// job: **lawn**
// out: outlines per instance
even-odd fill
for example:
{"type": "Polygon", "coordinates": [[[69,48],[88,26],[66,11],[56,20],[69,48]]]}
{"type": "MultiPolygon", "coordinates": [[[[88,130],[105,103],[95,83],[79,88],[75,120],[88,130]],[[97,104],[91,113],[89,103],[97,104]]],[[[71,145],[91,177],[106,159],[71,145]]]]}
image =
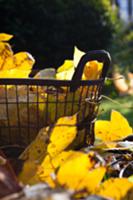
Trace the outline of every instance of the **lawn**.
{"type": "Polygon", "coordinates": [[[100,106],[98,119],[109,119],[110,117],[111,110],[114,109],[122,113],[128,120],[131,126],[133,126],[133,96],[119,96],[121,97],[117,97],[112,99],[114,101],[108,100],[110,99],[106,100],[105,100],[104,96],[100,106]]]}

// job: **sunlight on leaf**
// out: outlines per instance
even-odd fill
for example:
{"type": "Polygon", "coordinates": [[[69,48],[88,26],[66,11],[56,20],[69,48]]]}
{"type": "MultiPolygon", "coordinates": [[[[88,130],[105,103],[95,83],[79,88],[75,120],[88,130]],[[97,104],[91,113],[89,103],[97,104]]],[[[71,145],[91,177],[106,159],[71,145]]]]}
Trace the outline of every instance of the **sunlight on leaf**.
{"type": "Polygon", "coordinates": [[[96,188],[100,183],[106,171],[104,167],[100,167],[95,169],[91,169],[94,167],[95,163],[95,162],[93,159],[94,154],[87,154],[80,152],[78,152],[74,155],[69,157],[69,159],[60,167],[58,172],[57,175],[57,180],[60,184],[66,188],[77,190],[81,190],[86,189],[89,191],[92,191],[96,189],[96,188]]]}
{"type": "Polygon", "coordinates": [[[53,128],[52,132],[51,130],[50,142],[48,146],[47,151],[52,158],[67,148],[72,142],[75,138],[77,134],[77,129],[76,125],[77,121],[77,115],[74,115],[70,117],[63,117],[57,120],[57,122],[53,128]]]}
{"type": "Polygon", "coordinates": [[[2,69],[0,71],[0,77],[3,78],[27,78],[32,68],[34,63],[35,63],[34,59],[29,53],[25,52],[21,52],[19,53],[18,53],[12,56],[8,57],[7,57],[2,66],[2,69]]]}
{"type": "Polygon", "coordinates": [[[77,133],[76,122],[77,124],[77,116],[75,115],[71,117],[63,117],[57,120],[57,121],[51,130],[49,127],[41,129],[41,130],[34,141],[30,144],[20,156],[20,159],[25,161],[25,163],[22,171],[20,175],[20,180],[29,183],[34,183],[39,182],[38,180],[44,181],[48,183],[52,186],[54,186],[54,182],[51,177],[51,173],[54,173],[55,169],[70,156],[74,152],[63,152],[72,142],[75,138],[77,133]],[[39,167],[39,170],[34,171],[34,176],[30,177],[30,172],[28,178],[26,178],[26,174],[33,168],[30,165],[32,162],[39,167]]]}
{"type": "Polygon", "coordinates": [[[96,138],[100,139],[105,142],[108,141],[122,140],[122,139],[131,134],[132,134],[132,129],[129,124],[127,120],[118,112],[114,110],[113,109],[111,115],[111,119],[110,121],[102,120],[97,120],[95,124],[95,132],[96,138]]]}
{"type": "MultiPolygon", "coordinates": [[[[74,60],[65,60],[63,65],[58,68],[57,70],[56,79],[63,80],[71,80],[75,70],[81,58],[85,53],[86,52],[81,51],[75,46],[74,50],[73,59],[74,60]]],[[[83,73],[82,78],[82,80],[91,80],[98,79],[100,77],[103,67],[103,63],[101,63],[95,60],[91,61],[90,61],[85,64],[83,73]]]]}
{"type": "Polygon", "coordinates": [[[63,65],[58,68],[56,75],[56,79],[63,80],[71,80],[74,73],[74,68],[73,61],[71,60],[65,60],[63,65]]]}
{"type": "MultiPolygon", "coordinates": [[[[2,72],[3,68],[3,67],[5,63],[8,58],[12,58],[13,54],[13,52],[10,45],[8,43],[0,42],[0,74],[2,72]]],[[[1,74],[0,77],[2,77],[1,74]]]]}
{"type": "Polygon", "coordinates": [[[21,52],[14,54],[10,45],[11,44],[4,42],[10,40],[13,36],[8,34],[2,33],[0,35],[0,78],[28,78],[28,76],[35,62],[34,57],[33,59],[32,55],[27,52],[21,52]]]}
{"type": "Polygon", "coordinates": [[[74,63],[74,67],[77,67],[78,64],[81,58],[81,57],[86,53],[80,50],[75,46],[74,49],[73,59],[74,63]]]}
{"type": "Polygon", "coordinates": [[[58,168],[65,162],[66,162],[67,159],[72,156],[76,154],[74,153],[78,153],[74,151],[64,151],[62,152],[56,156],[57,157],[52,158],[48,155],[45,157],[43,161],[39,167],[35,176],[36,178],[37,176],[40,181],[48,183],[51,187],[55,187],[56,185],[56,184],[52,177],[52,174],[56,174],[57,168],[58,168]]]}
{"type": "Polygon", "coordinates": [[[60,66],[57,70],[58,73],[61,72],[67,71],[72,68],[73,68],[73,61],[71,60],[65,60],[63,64],[63,65],[60,66]]]}
{"type": "Polygon", "coordinates": [[[125,178],[112,178],[106,181],[102,184],[101,185],[97,193],[97,194],[102,196],[105,197],[109,197],[116,200],[132,200],[133,198],[133,184],[125,178]]]}
{"type": "Polygon", "coordinates": [[[100,77],[103,66],[103,64],[97,61],[89,61],[91,62],[87,62],[86,66],[85,64],[84,73],[84,79],[87,80],[96,80],[100,77]]]}
{"type": "Polygon", "coordinates": [[[0,41],[8,41],[14,36],[9,34],[4,33],[0,33],[0,41]]]}

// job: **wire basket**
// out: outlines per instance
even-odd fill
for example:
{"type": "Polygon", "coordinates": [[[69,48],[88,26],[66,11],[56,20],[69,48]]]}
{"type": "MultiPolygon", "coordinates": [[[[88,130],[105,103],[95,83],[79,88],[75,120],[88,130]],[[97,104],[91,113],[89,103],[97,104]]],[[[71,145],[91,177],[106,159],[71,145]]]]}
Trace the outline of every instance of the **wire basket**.
{"type": "Polygon", "coordinates": [[[109,53],[103,50],[99,50],[97,51],[92,51],[85,54],[81,59],[74,73],[73,77],[71,81],[67,80],[57,80],[31,79],[33,78],[25,79],[0,79],[0,86],[2,86],[0,92],[0,145],[18,145],[25,146],[29,144],[35,137],[40,129],[45,126],[51,126],[59,117],[66,116],[70,116],[78,112],[78,121],[77,126],[78,130],[84,132],[85,138],[85,142],[87,136],[89,138],[89,142],[92,144],[94,140],[93,123],[97,116],[98,112],[99,105],[101,100],[101,93],[104,83],[105,78],[108,68],[110,64],[110,57],[109,53]],[[103,63],[103,69],[99,79],[86,81],[81,79],[83,72],[84,67],[87,62],[92,60],[96,60],[103,63]]]}

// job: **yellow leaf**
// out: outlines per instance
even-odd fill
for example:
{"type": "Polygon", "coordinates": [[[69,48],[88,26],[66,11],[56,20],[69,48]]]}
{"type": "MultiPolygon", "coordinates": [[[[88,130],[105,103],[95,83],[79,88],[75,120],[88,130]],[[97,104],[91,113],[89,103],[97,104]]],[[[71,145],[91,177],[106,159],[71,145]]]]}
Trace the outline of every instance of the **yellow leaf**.
{"type": "Polygon", "coordinates": [[[46,154],[47,148],[49,141],[49,134],[48,136],[49,127],[45,128],[42,128],[39,132],[37,136],[33,141],[25,150],[20,156],[19,158],[22,160],[29,161],[27,160],[31,161],[35,161],[39,164],[44,158],[46,154]]]}
{"type": "Polygon", "coordinates": [[[0,72],[0,77],[3,78],[27,78],[32,68],[35,61],[34,60],[34,59],[29,53],[25,52],[22,52],[18,53],[14,55],[7,58],[3,64],[2,70],[0,72]]]}
{"type": "Polygon", "coordinates": [[[75,152],[75,154],[69,157],[61,166],[57,174],[57,179],[58,183],[66,188],[77,190],[81,190],[86,189],[90,191],[95,189],[101,181],[106,171],[104,167],[93,169],[95,163],[96,162],[92,159],[94,155],[92,153],[88,154],[87,154],[80,152],[75,152]]]}
{"type": "Polygon", "coordinates": [[[131,134],[132,134],[132,129],[129,124],[127,120],[118,112],[113,110],[111,114],[111,119],[110,121],[100,120],[96,121],[95,126],[95,133],[96,137],[100,139],[105,142],[119,140],[121,140],[127,136],[131,134]]]}
{"type": "Polygon", "coordinates": [[[73,115],[72,117],[63,117],[57,120],[57,122],[53,128],[50,138],[50,142],[48,146],[47,151],[50,155],[52,157],[56,156],[58,154],[67,148],[72,142],[75,138],[77,133],[77,129],[76,125],[77,121],[77,115],[73,115]]]}
{"type": "Polygon", "coordinates": [[[8,58],[13,56],[13,52],[10,45],[8,43],[0,42],[0,74],[2,69],[3,70],[4,63],[5,63],[8,58]]]}
{"type": "MultiPolygon", "coordinates": [[[[59,183],[67,188],[74,189],[79,189],[79,187],[80,183],[87,174],[89,169],[91,169],[93,165],[90,161],[88,155],[81,152],[75,152],[75,155],[74,155],[61,166],[57,174],[57,179],[59,183]]],[[[81,189],[83,189],[82,187],[81,189]]]]}
{"type": "Polygon", "coordinates": [[[73,62],[74,60],[74,67],[77,67],[78,64],[81,58],[81,57],[86,53],[80,50],[75,46],[74,49],[73,62]]]}
{"type": "MultiPolygon", "coordinates": [[[[23,184],[33,184],[34,182],[30,180],[33,178],[38,166],[35,162],[31,161],[26,161],[28,162],[25,162],[22,168],[22,170],[19,175],[18,177],[20,182],[21,181],[23,184]]],[[[36,182],[39,182],[39,180],[37,181],[36,179],[36,182]]]]}
{"type": "Polygon", "coordinates": [[[52,163],[55,169],[56,167],[57,169],[57,167],[62,165],[68,158],[75,156],[75,152],[77,155],[77,151],[69,150],[71,151],[63,151],[54,158],[52,159],[52,163]]]}
{"type": "Polygon", "coordinates": [[[55,187],[55,182],[52,177],[52,174],[56,174],[56,172],[57,168],[58,168],[70,157],[75,154],[75,151],[63,151],[54,158],[52,158],[48,155],[45,157],[43,161],[39,167],[35,176],[36,177],[38,177],[35,179],[39,179],[41,182],[45,182],[48,183],[51,187],[55,187]]]}
{"type": "Polygon", "coordinates": [[[132,200],[133,198],[133,184],[125,178],[112,178],[106,181],[102,184],[101,185],[98,191],[97,190],[97,194],[107,198],[111,198],[117,200],[132,200]]]}
{"type": "Polygon", "coordinates": [[[74,139],[75,138],[77,133],[76,124],[77,117],[75,115],[71,117],[66,117],[60,118],[54,126],[53,129],[49,129],[49,127],[42,129],[39,133],[39,134],[33,142],[27,147],[25,151],[21,154],[20,159],[25,160],[25,167],[21,173],[20,178],[21,182],[23,180],[28,183],[34,183],[38,182],[38,180],[44,181],[48,183],[52,186],[54,186],[54,182],[51,177],[50,174],[55,171],[56,168],[69,156],[70,156],[71,152],[62,154],[62,151],[68,147],[74,139]],[[28,162],[29,163],[32,163],[31,162],[35,163],[38,165],[40,165],[39,170],[34,172],[34,176],[33,177],[23,178],[27,172],[29,168],[27,170],[27,165],[29,166],[28,162]],[[50,131],[51,131],[51,135],[49,136],[50,131]]]}
{"type": "Polygon", "coordinates": [[[9,40],[14,36],[9,34],[4,33],[0,33],[0,41],[7,41],[9,40]]]}
{"type": "Polygon", "coordinates": [[[52,174],[54,174],[55,170],[56,169],[52,163],[52,159],[48,154],[44,159],[40,166],[39,167],[35,175],[36,178],[34,179],[39,179],[41,182],[45,182],[51,186],[51,187],[55,187],[55,183],[52,177],[52,174]]]}
{"type": "Polygon", "coordinates": [[[74,68],[73,61],[71,60],[65,60],[63,65],[58,68],[56,75],[56,79],[59,80],[71,80],[74,73],[74,68]]]}
{"type": "Polygon", "coordinates": [[[99,78],[100,77],[103,66],[103,63],[101,63],[97,61],[89,61],[91,62],[87,62],[86,66],[85,64],[84,73],[84,78],[87,80],[95,80],[99,78]]]}
{"type": "Polygon", "coordinates": [[[60,66],[57,70],[58,73],[61,72],[67,71],[72,68],[73,68],[73,61],[71,60],[65,60],[63,64],[63,65],[60,66]]]}
{"type": "Polygon", "coordinates": [[[82,188],[86,188],[89,193],[94,193],[95,191],[99,186],[106,172],[106,168],[104,167],[100,167],[96,168],[92,170],[89,171],[86,176],[82,181],[80,184],[80,188],[78,189],[82,188]]]}

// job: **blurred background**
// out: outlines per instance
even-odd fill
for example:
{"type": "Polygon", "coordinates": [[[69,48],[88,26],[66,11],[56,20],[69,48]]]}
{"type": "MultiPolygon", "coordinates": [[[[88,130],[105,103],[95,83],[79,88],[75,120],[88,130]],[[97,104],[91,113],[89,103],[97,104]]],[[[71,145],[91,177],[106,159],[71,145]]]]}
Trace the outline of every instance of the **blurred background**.
{"type": "MultiPolygon", "coordinates": [[[[86,52],[90,50],[99,49],[104,49],[110,52],[112,59],[112,65],[110,69],[104,90],[104,94],[119,103],[108,100],[102,102],[100,118],[106,118],[112,108],[119,110],[128,118],[131,123],[133,123],[132,113],[133,77],[133,4],[133,0],[74,0],[76,1],[68,0],[10,0],[0,0],[0,7],[1,21],[0,31],[15,35],[11,42],[14,52],[23,51],[28,51],[33,55],[36,61],[33,70],[38,70],[51,67],[56,68],[62,64],[65,59],[71,59],[73,55],[74,46],[77,46],[81,50],[86,52]]],[[[31,74],[32,77],[34,75],[34,71],[31,74]]]]}

